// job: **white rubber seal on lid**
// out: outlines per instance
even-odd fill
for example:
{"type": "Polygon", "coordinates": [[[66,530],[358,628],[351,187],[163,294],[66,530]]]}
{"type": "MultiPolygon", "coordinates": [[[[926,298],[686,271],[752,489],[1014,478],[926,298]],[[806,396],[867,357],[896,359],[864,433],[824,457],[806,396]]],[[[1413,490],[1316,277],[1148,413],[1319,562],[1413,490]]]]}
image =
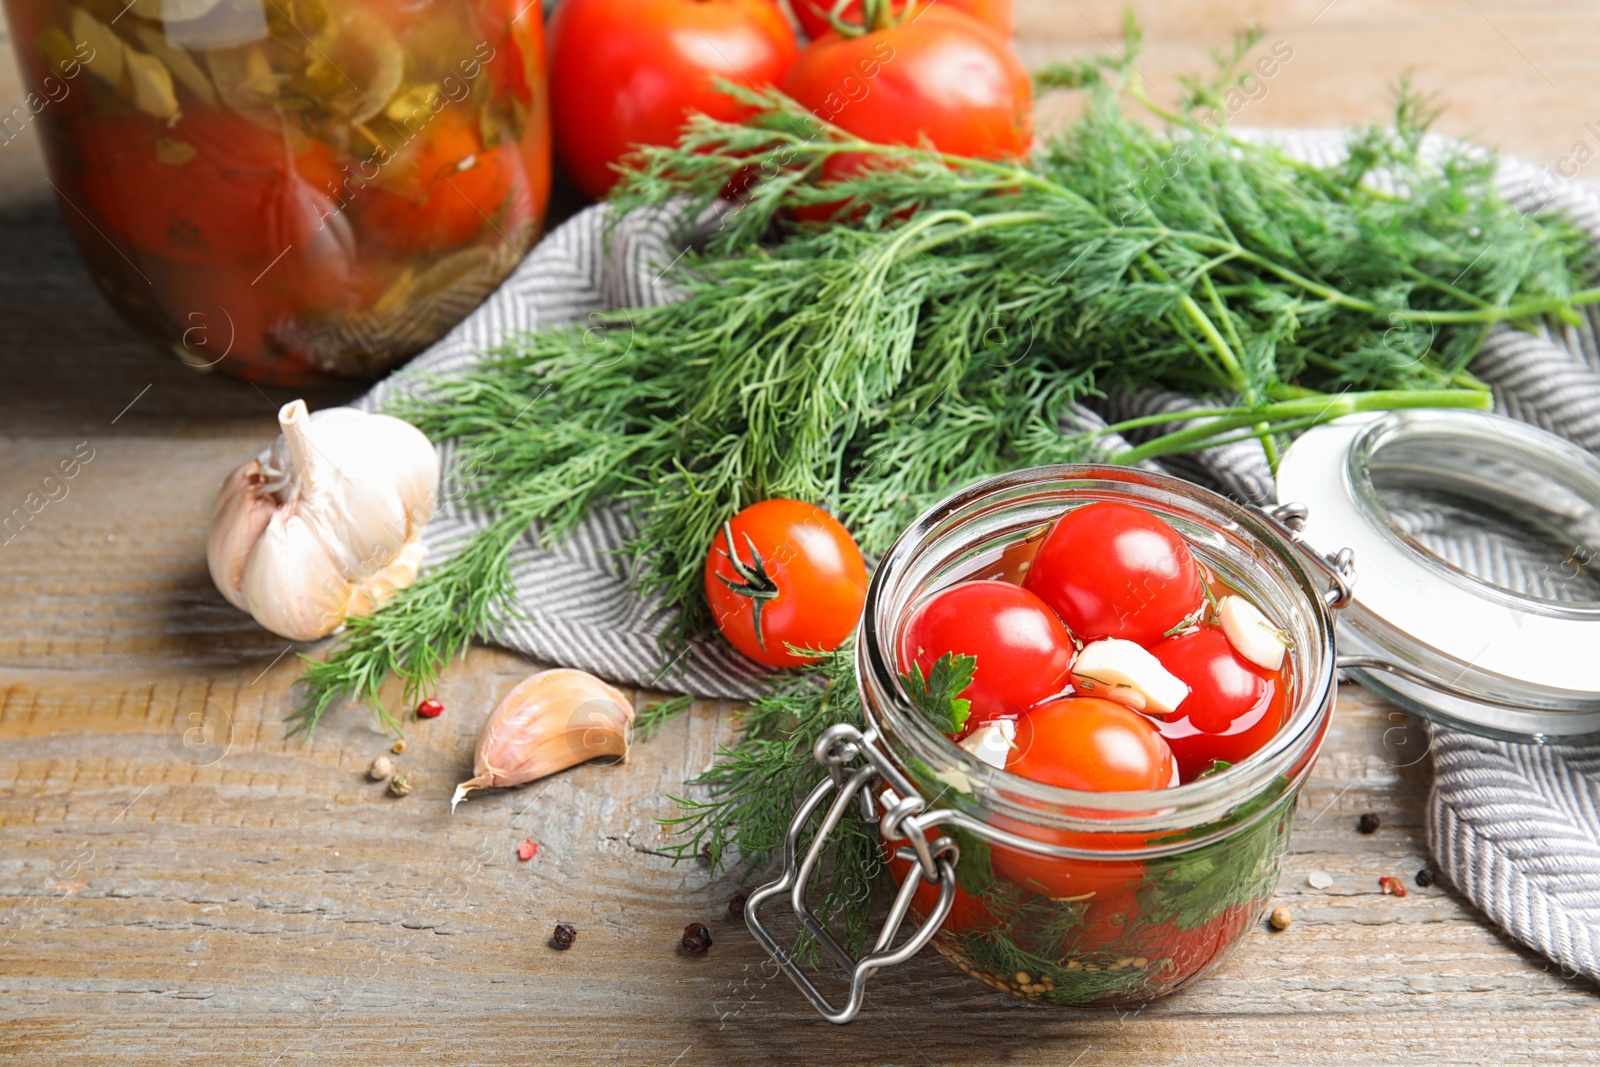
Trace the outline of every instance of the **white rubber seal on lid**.
{"type": "Polygon", "coordinates": [[[1536,740],[1568,740],[1600,734],[1600,460],[1573,444],[1527,424],[1478,412],[1421,410],[1344,417],[1304,433],[1283,457],[1277,480],[1279,501],[1304,504],[1309,513],[1301,532],[1308,546],[1321,552],[1352,548],[1358,580],[1340,626],[1340,652],[1369,655],[1482,697],[1482,705],[1368,671],[1361,678],[1425,714],[1494,736],[1536,740]]]}

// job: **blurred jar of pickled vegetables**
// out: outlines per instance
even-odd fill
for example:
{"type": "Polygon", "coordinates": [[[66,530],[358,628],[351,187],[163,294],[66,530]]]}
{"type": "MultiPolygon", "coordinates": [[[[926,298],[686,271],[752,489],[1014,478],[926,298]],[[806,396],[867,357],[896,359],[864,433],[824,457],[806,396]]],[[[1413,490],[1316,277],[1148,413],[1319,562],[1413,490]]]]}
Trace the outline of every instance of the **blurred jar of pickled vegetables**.
{"type": "Polygon", "coordinates": [[[298,387],[336,376],[373,376],[391,368],[439,337],[481,302],[525,254],[538,233],[550,190],[550,151],[540,0],[5,0],[10,27],[65,220],[96,283],[127,318],[190,364],[264,383],[298,387]]]}

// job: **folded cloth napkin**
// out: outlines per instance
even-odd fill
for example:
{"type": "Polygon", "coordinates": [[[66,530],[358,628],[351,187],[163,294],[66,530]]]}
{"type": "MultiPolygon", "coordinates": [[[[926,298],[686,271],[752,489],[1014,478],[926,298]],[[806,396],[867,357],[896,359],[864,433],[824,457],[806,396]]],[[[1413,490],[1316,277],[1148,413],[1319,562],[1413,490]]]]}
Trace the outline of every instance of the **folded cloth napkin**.
{"type": "MultiPolygon", "coordinates": [[[[1544,748],[1504,743],[1436,725],[1431,731],[1435,776],[1428,820],[1431,847],[1443,873],[1508,933],[1566,968],[1600,981],[1600,748],[1544,748]]],[[[626,514],[600,507],[565,542],[542,546],[531,529],[512,554],[512,573],[524,617],[508,621],[493,639],[536,660],[578,667],[615,680],[721,698],[747,698],[758,692],[761,670],[712,640],[698,642],[673,662],[662,665],[659,640],[672,620],[662,603],[638,593],[623,547],[632,530],[626,514]]],[[[628,330],[626,309],[673,300],[669,271],[683,250],[674,246],[672,217],[639,215],[622,220],[606,241],[607,208],[598,205],[575,216],[542,241],[494,295],[447,336],[358,402],[372,409],[397,391],[420,387],[419,377],[459,373],[489,349],[524,331],[587,319],[595,330],[628,330]]],[[[1503,326],[1492,332],[1471,370],[1494,387],[1497,409],[1600,452],[1600,315],[1591,310],[1582,325],[1533,335],[1503,326]]],[[[1566,211],[1600,246],[1600,193],[1519,161],[1504,160],[1497,178],[1502,191],[1519,209],[1566,211]]],[[[1173,473],[1249,501],[1272,501],[1273,482],[1259,449],[1246,442],[1161,462],[1173,473]]],[[[424,533],[432,557],[446,555],[493,519],[465,505],[447,477],[441,510],[424,533]]],[[[1110,398],[1099,412],[1080,409],[1072,417],[1081,425],[1197,406],[1193,397],[1153,391],[1110,398]]],[[[1309,163],[1332,164],[1343,156],[1344,134],[1329,131],[1258,132],[1309,163]]],[[[1449,528],[1433,530],[1446,553],[1471,566],[1475,553],[1497,550],[1466,539],[1451,540],[1449,528]]],[[[1430,516],[1411,516],[1424,533],[1430,516]]]]}

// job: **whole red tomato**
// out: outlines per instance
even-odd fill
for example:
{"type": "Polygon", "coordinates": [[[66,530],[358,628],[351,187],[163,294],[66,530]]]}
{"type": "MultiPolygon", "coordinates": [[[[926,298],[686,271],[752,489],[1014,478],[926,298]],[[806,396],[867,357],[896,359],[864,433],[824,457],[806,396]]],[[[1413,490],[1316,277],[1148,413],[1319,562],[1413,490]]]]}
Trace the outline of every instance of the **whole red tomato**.
{"type": "Polygon", "coordinates": [[[408,252],[440,251],[463,245],[488,227],[507,200],[520,161],[512,158],[515,148],[508,144],[487,151],[475,121],[447,103],[381,168],[375,182],[353,194],[353,206],[360,220],[362,235],[384,246],[408,252]]]}
{"type": "MultiPolygon", "coordinates": [[[[1010,38],[1014,29],[1014,0],[921,0],[918,7],[924,9],[939,5],[966,12],[1004,37],[1010,38]]],[[[809,38],[816,39],[833,29],[828,15],[833,11],[836,0],[790,0],[791,7],[804,32],[809,38]]],[[[840,15],[841,21],[853,26],[862,25],[862,0],[849,0],[840,15]]],[[[906,7],[906,0],[894,0],[892,12],[898,16],[906,7]]]]}
{"type": "Polygon", "coordinates": [[[77,136],[82,189],[87,209],[103,226],[138,249],[188,263],[234,265],[251,262],[259,270],[291,246],[308,246],[327,230],[327,220],[338,212],[332,191],[341,177],[330,148],[291,131],[271,132],[241,117],[196,105],[171,125],[140,115],[104,115],[82,125],[77,136]]]}
{"type": "MultiPolygon", "coordinates": [[[[914,145],[926,140],[945,153],[989,159],[1022,157],[1031,145],[1031,82],[1024,67],[1006,40],[965,14],[937,6],[885,28],[849,36],[829,32],[802,51],[782,88],[813,114],[865,140],[883,144],[914,145]]],[[[843,179],[865,164],[861,159],[837,158],[824,177],[843,179]]]]}
{"type": "Polygon", "coordinates": [[[829,514],[809,502],[775,498],[747,507],[726,523],[707,552],[703,586],[719,630],[734,647],[755,661],[775,667],[799,666],[812,660],[790,652],[787,646],[824,651],[835,649],[852,633],[861,615],[868,581],[863,557],[848,531],[829,514]]]}
{"type": "Polygon", "coordinates": [[[1060,518],[1046,537],[1028,571],[1023,584],[1053,608],[1076,637],[1086,642],[1119,637],[1148,647],[1198,609],[1204,598],[1201,577],[1188,546],[1166,522],[1141,508],[1113,501],[1100,501],[1077,508],[1060,518]]]}
{"type": "Polygon", "coordinates": [[[1061,621],[1039,598],[1022,587],[1003,582],[979,580],[959,583],[931,595],[913,610],[899,636],[899,668],[907,672],[914,662],[927,675],[936,661],[948,652],[977,658],[973,680],[960,695],[971,702],[968,730],[991,718],[1018,716],[1037,703],[1061,692],[1066,686],[1076,647],[1061,621]]]}
{"type": "Polygon", "coordinates": [[[1167,638],[1151,646],[1150,651],[1169,671],[1191,688],[1179,709],[1179,717],[1155,722],[1179,763],[1181,778],[1187,782],[1210,768],[1215,760],[1238,763],[1266,744],[1281,725],[1287,689],[1278,672],[1268,671],[1240,657],[1219,627],[1205,626],[1194,631],[1167,638]]]}
{"type": "MultiPolygon", "coordinates": [[[[1102,859],[1050,857],[996,843],[991,846],[991,863],[995,873],[1026,889],[1058,900],[1094,902],[1097,910],[1089,918],[1125,911],[1133,907],[1135,896],[1144,879],[1145,867],[1140,861],[1110,857],[1102,859]]],[[[1088,850],[1135,846],[1143,842],[1126,835],[1092,835],[1035,827],[1026,827],[1014,821],[996,818],[996,826],[1046,843],[1088,850]]],[[[1101,931],[1108,941],[1111,935],[1101,931]]]]}
{"type": "Polygon", "coordinates": [[[699,112],[733,122],[748,111],[714,87],[717,78],[754,89],[778,84],[796,57],[798,46],[793,32],[774,0],[565,0],[557,9],[550,26],[552,107],[557,157],[577,187],[592,198],[603,197],[619,178],[612,166],[639,145],[675,145],[688,114],[699,112]]]}
{"type": "MultiPolygon", "coordinates": [[[[1005,767],[1008,772],[1053,786],[1095,792],[1154,790],[1177,784],[1177,766],[1168,747],[1147,718],[1119,704],[1098,698],[1072,697],[1041,704],[1019,718],[1015,746],[1005,767]]],[[[1105,859],[1051,857],[995,843],[990,852],[994,870],[1011,881],[1056,899],[1090,900],[1105,914],[1126,910],[1143,879],[1145,867],[1140,861],[1117,858],[1114,851],[1143,846],[1141,836],[1111,831],[1088,833],[1019,825],[1005,816],[995,816],[996,825],[1034,839],[1061,846],[1112,853],[1105,859]]]]}
{"type": "Polygon", "coordinates": [[[1037,706],[1018,719],[1015,746],[1007,760],[1006,771],[1039,782],[1061,788],[1095,792],[1114,792],[1162,789],[1177,784],[1177,767],[1169,747],[1148,718],[1120,704],[1095,697],[1067,697],[1037,706]]]}

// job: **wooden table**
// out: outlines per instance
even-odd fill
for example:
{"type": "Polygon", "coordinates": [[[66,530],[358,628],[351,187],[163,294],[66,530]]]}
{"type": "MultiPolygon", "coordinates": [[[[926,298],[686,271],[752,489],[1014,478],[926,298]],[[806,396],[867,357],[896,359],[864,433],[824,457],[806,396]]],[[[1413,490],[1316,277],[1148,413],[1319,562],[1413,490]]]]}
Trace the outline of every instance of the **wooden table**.
{"type": "MultiPolygon", "coordinates": [[[[92,290],[57,219],[30,134],[0,148],[0,513],[9,513],[84,441],[93,454],[77,477],[0,551],[0,1063],[757,1063],[1372,1064],[1592,1063],[1599,1053],[1597,992],[1508,941],[1446,886],[1383,897],[1378,876],[1411,877],[1427,863],[1422,816],[1430,775],[1424,727],[1354,688],[1342,697],[1330,743],[1304,793],[1279,898],[1296,916],[1287,933],[1256,932],[1218,972],[1195,989],[1132,1014],[1047,1011],[993,995],[930,953],[880,980],[862,1019],[846,1029],[820,1023],[724,909],[735,882],[664,858],[656,818],[673,810],[664,796],[706,765],[736,708],[705,704],[639,749],[627,767],[585,766],[528,789],[476,798],[450,817],[444,799],[466,768],[483,711],[531,666],[513,654],[478,649],[444,679],[445,717],[417,727],[401,763],[418,781],[412,796],[392,800],[362,772],[389,744],[359,713],[332,714],[310,743],[282,735],[298,667],[291,650],[223,603],[208,580],[202,554],[214,488],[224,472],[269,440],[281,393],[191,373],[134,338],[92,290]],[[693,919],[708,923],[717,944],[701,959],[677,951],[678,932],[693,919]],[[580,930],[571,952],[545,946],[558,919],[580,930]],[[530,836],[542,846],[533,862],[518,862],[515,845],[530,836]],[[1377,834],[1355,832],[1360,812],[1382,816],[1377,834]],[[1332,888],[1312,890],[1310,872],[1331,873],[1332,888]]],[[[1599,146],[1600,82],[1588,71],[1600,10],[1573,1],[1525,9],[1481,0],[1297,0],[1289,2],[1138,3],[1151,38],[1140,68],[1158,85],[1252,16],[1295,55],[1236,120],[1261,125],[1334,124],[1381,118],[1384,86],[1407,67],[1456,106],[1443,121],[1556,167],[1577,141],[1599,146]]],[[[1119,3],[1020,0],[1023,46],[1032,62],[1104,48],[1117,26],[1119,3]]],[[[8,53],[0,70],[0,101],[19,98],[8,53]]]]}

